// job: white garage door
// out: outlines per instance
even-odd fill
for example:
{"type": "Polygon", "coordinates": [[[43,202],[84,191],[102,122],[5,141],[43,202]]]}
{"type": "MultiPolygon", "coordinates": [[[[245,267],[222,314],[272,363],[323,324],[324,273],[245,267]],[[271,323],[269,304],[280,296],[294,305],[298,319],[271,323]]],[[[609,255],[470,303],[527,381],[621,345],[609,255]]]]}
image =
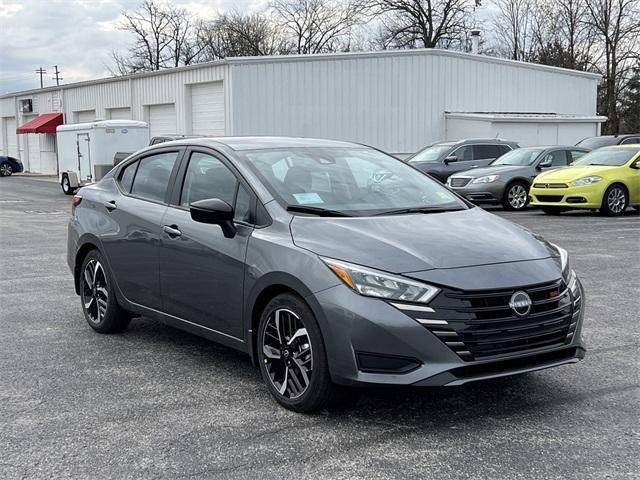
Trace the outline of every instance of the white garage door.
{"type": "Polygon", "coordinates": [[[131,112],[130,108],[126,107],[124,108],[113,108],[108,111],[109,115],[109,119],[116,120],[131,120],[131,112]]]}
{"type": "Polygon", "coordinates": [[[223,82],[216,82],[200,84],[192,84],[191,89],[192,132],[196,135],[224,135],[225,131],[225,116],[224,105],[223,82]]]}
{"type": "Polygon", "coordinates": [[[7,147],[8,155],[15,157],[19,157],[18,145],[18,141],[16,131],[16,126],[15,117],[6,117],[5,120],[5,128],[7,143],[7,147]]]}
{"type": "Polygon", "coordinates": [[[75,123],[82,123],[93,122],[96,118],[96,114],[95,110],[85,110],[83,111],[78,111],[74,112],[75,123]]]}
{"type": "Polygon", "coordinates": [[[174,104],[165,104],[161,105],[149,105],[149,127],[150,137],[180,133],[177,130],[177,120],[174,104]]]}

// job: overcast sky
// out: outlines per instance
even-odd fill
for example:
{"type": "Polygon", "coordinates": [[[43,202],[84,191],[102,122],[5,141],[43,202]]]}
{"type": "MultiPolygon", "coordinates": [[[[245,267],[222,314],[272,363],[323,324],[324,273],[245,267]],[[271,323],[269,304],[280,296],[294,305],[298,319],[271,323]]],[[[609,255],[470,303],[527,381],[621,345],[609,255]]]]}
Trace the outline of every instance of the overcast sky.
{"type": "MultiPolygon", "coordinates": [[[[63,83],[68,83],[109,76],[110,52],[114,49],[125,49],[133,37],[116,29],[122,10],[133,10],[139,5],[139,0],[0,0],[0,94],[39,87],[39,76],[35,72],[40,66],[47,70],[44,86],[56,85],[52,77],[56,63],[62,72],[63,83]]],[[[174,4],[181,5],[204,18],[212,18],[216,12],[234,7],[242,11],[254,10],[265,4],[265,0],[172,0],[174,4]]]]}

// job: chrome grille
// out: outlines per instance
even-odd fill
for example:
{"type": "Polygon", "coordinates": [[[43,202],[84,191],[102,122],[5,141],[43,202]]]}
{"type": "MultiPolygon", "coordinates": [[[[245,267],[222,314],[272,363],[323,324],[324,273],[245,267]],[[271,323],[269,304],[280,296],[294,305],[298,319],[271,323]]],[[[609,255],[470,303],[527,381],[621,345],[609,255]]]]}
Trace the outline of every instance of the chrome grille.
{"type": "Polygon", "coordinates": [[[471,180],[471,178],[469,177],[451,177],[450,180],[450,185],[455,188],[458,188],[466,186],[471,180]]]}
{"type": "Polygon", "coordinates": [[[533,184],[534,188],[568,188],[568,185],[564,183],[537,183],[533,184]]]}

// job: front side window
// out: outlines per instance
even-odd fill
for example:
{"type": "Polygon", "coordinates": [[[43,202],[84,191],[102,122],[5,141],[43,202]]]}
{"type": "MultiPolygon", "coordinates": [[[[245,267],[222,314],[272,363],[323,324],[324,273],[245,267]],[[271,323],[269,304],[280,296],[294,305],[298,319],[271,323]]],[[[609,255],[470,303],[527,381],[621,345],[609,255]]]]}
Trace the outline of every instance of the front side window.
{"type": "Polygon", "coordinates": [[[247,151],[242,155],[249,165],[260,177],[279,203],[285,207],[305,206],[337,211],[350,215],[359,216],[383,214],[387,211],[410,208],[443,209],[466,209],[466,205],[448,190],[427,176],[419,173],[401,161],[375,150],[363,147],[335,148],[308,147],[301,148],[266,149],[247,151]]]}
{"type": "Polygon", "coordinates": [[[426,148],[416,153],[413,157],[408,160],[408,163],[420,163],[425,162],[429,163],[438,162],[442,155],[449,151],[453,144],[438,144],[426,148]]]}
{"type": "Polygon", "coordinates": [[[217,158],[211,155],[194,151],[191,155],[185,176],[181,197],[181,206],[187,207],[194,202],[205,199],[218,198],[233,206],[236,187],[238,182],[235,176],[223,162],[217,158]]]}
{"type": "Polygon", "coordinates": [[[153,201],[164,202],[171,174],[176,160],[178,156],[178,152],[166,152],[153,155],[146,156],[139,161],[139,166],[133,180],[131,191],[131,195],[153,201]]]}
{"type": "Polygon", "coordinates": [[[567,157],[565,151],[561,150],[562,151],[556,151],[548,153],[544,158],[542,162],[546,165],[553,167],[559,167],[567,165],[567,157]]]}
{"type": "Polygon", "coordinates": [[[614,166],[622,166],[640,151],[640,147],[636,148],[615,148],[602,148],[588,153],[575,162],[574,165],[581,166],[597,165],[614,166]]]}
{"type": "Polygon", "coordinates": [[[474,160],[474,146],[470,145],[466,145],[457,149],[453,152],[451,156],[456,156],[458,161],[470,161],[474,160]]]}

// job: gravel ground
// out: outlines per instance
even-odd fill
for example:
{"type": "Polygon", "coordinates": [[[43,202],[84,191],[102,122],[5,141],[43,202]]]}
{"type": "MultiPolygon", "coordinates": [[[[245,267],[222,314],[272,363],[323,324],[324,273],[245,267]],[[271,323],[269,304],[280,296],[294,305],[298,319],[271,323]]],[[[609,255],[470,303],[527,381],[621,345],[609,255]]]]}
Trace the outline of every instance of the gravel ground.
{"type": "Polygon", "coordinates": [[[640,217],[631,214],[617,220],[580,212],[551,217],[534,210],[518,213],[495,212],[527,227],[568,249],[586,289],[588,304],[584,334],[589,349],[585,360],[576,365],[452,388],[364,389],[355,404],[339,410],[311,415],[294,414],[278,407],[265,390],[259,374],[245,355],[142,317],[123,334],[107,336],[94,333],[84,321],[65,260],[67,220],[71,206],[57,184],[25,178],[0,178],[0,467],[0,478],[285,478],[378,479],[547,478],[568,479],[639,478],[639,391],[638,342],[640,311],[640,217]]]}

